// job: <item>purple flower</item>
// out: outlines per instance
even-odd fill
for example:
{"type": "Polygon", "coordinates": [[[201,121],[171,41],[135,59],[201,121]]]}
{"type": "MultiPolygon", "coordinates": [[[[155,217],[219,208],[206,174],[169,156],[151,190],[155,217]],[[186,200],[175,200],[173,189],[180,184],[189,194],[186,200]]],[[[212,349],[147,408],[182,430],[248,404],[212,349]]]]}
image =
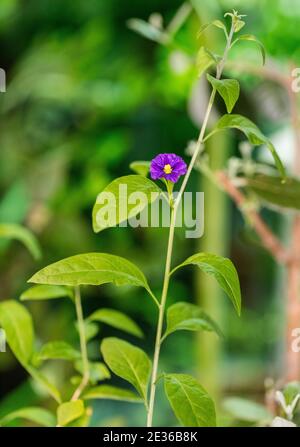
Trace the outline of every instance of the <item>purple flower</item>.
{"type": "Polygon", "coordinates": [[[171,153],[165,153],[157,155],[151,162],[150,169],[151,178],[154,180],[159,179],[165,179],[175,183],[177,182],[180,176],[184,175],[187,171],[187,166],[183,159],[175,154],[171,153]]]}

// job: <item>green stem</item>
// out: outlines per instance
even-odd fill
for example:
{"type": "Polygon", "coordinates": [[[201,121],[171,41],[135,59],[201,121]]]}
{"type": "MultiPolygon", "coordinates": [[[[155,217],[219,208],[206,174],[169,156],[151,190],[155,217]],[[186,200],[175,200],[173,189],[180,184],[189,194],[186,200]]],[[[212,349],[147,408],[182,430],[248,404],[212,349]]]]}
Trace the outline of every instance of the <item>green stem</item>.
{"type": "Polygon", "coordinates": [[[84,321],[81,300],[80,287],[76,285],[75,290],[75,304],[77,317],[79,334],[80,340],[80,344],[82,360],[83,368],[83,375],[82,380],[78,387],[75,391],[71,399],[73,401],[78,399],[89,381],[89,366],[87,350],[85,331],[84,321]]]}
{"type": "MultiPolygon", "coordinates": [[[[213,88],[208,104],[204,119],[197,142],[195,150],[187,170],[177,197],[174,203],[170,203],[171,209],[171,215],[167,253],[166,258],[165,270],[162,294],[159,308],[159,312],[154,353],[150,392],[149,404],[147,418],[147,427],[152,427],[156,388],[158,376],[158,368],[161,344],[162,340],[162,333],[165,310],[169,285],[171,266],[173,246],[175,227],[176,218],[179,205],[191,173],[194,167],[201,149],[209,118],[216,94],[216,89],[213,88]]],[[[222,74],[230,47],[234,31],[233,22],[231,28],[227,41],[223,56],[217,68],[216,78],[220,79],[222,74]]]]}

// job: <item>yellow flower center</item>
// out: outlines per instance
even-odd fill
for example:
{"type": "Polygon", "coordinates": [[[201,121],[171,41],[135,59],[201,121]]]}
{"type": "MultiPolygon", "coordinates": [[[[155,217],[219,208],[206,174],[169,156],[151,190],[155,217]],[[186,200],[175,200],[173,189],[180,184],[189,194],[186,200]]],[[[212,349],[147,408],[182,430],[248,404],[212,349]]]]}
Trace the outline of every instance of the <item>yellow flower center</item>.
{"type": "Polygon", "coordinates": [[[164,169],[165,174],[171,174],[172,172],[172,168],[170,164],[167,164],[165,165],[163,171],[164,169]]]}

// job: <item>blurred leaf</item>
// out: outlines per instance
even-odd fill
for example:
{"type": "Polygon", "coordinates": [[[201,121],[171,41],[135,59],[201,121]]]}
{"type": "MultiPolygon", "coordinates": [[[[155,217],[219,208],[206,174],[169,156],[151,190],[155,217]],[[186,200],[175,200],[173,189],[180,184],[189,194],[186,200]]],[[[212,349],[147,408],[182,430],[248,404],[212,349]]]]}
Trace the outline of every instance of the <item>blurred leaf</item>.
{"type": "Polygon", "coordinates": [[[270,151],[274,159],[277,168],[283,178],[285,177],[285,169],[273,145],[269,139],[263,135],[256,125],[251,121],[249,119],[237,114],[233,114],[231,115],[223,115],[217,123],[211,133],[208,134],[204,140],[205,141],[211,136],[216,133],[220,131],[225,129],[234,128],[238,129],[243,132],[248,139],[250,143],[255,146],[265,144],[270,151]]]}
{"type": "Polygon", "coordinates": [[[68,360],[72,361],[77,359],[81,357],[80,351],[78,351],[69,344],[63,341],[53,341],[43,345],[40,351],[37,355],[37,358],[42,361],[50,359],[55,359],[68,360]]]}
{"type": "Polygon", "coordinates": [[[234,30],[236,33],[240,31],[245,25],[245,22],[242,20],[236,20],[234,26],[234,30]]]}
{"type": "Polygon", "coordinates": [[[140,19],[136,18],[132,18],[127,21],[127,26],[132,30],[136,32],[146,38],[159,43],[161,44],[165,44],[168,40],[168,36],[166,33],[152,25],[150,23],[140,19]]]}
{"type": "MultiPolygon", "coordinates": [[[[89,362],[89,371],[90,375],[89,378],[89,382],[93,385],[100,381],[102,381],[110,378],[111,376],[110,372],[104,363],[98,362],[89,362]]],[[[75,362],[74,366],[77,371],[82,375],[83,375],[83,365],[81,360],[79,360],[75,362]]]]}
{"type": "MultiPolygon", "coordinates": [[[[97,334],[99,329],[97,324],[87,320],[88,319],[84,320],[85,333],[85,337],[87,342],[94,338],[97,334]]],[[[79,334],[78,326],[78,323],[76,320],[75,325],[76,329],[79,334]]]]}
{"type": "Polygon", "coordinates": [[[31,376],[42,388],[46,390],[49,395],[51,396],[59,403],[61,402],[61,398],[59,390],[51,383],[49,381],[47,377],[41,372],[32,366],[28,365],[25,367],[27,371],[31,376]]]}
{"type": "Polygon", "coordinates": [[[184,374],[166,374],[164,377],[165,392],[172,408],[178,420],[183,426],[198,427],[212,427],[216,426],[216,420],[215,407],[213,401],[201,385],[191,376],[184,374]]]}
{"type": "Polygon", "coordinates": [[[245,34],[240,36],[232,43],[232,47],[236,42],[243,40],[241,41],[251,41],[255,43],[259,48],[262,56],[264,66],[266,57],[265,50],[265,49],[263,45],[254,35],[249,34],[245,34]]]}
{"type": "Polygon", "coordinates": [[[84,405],[82,400],[74,400],[76,401],[72,401],[63,403],[58,407],[57,412],[57,417],[58,425],[61,426],[65,426],[82,416],[84,413],[84,405]]]}
{"type": "Polygon", "coordinates": [[[147,177],[148,173],[149,173],[150,163],[149,161],[135,161],[131,163],[130,162],[129,168],[137,174],[142,176],[147,177]]]}
{"type": "Polygon", "coordinates": [[[215,64],[216,62],[212,55],[211,54],[205,47],[201,47],[198,52],[196,61],[196,65],[198,70],[198,75],[200,78],[204,71],[205,71],[211,66],[215,64]]]}
{"type": "Polygon", "coordinates": [[[214,26],[218,28],[223,30],[226,36],[227,34],[227,30],[225,25],[222,21],[218,20],[215,20],[211,22],[203,25],[200,29],[198,33],[198,37],[207,29],[211,26],[214,26]]]}
{"type": "Polygon", "coordinates": [[[141,338],[143,335],[142,331],[134,321],[126,315],[120,312],[113,309],[102,308],[102,309],[97,310],[87,318],[92,321],[96,321],[104,323],[109,325],[113,327],[124,331],[141,338]]]}
{"type": "Polygon", "coordinates": [[[183,302],[179,302],[167,308],[167,326],[166,331],[163,337],[164,338],[174,332],[180,330],[197,331],[201,330],[212,331],[219,335],[221,338],[223,335],[217,324],[200,308],[197,306],[189,303],[183,302]]]}
{"type": "Polygon", "coordinates": [[[9,223],[11,224],[0,224],[0,237],[11,239],[15,239],[23,243],[35,259],[39,259],[41,256],[41,252],[39,244],[37,240],[34,236],[29,230],[22,226],[17,224],[9,223]]]}
{"type": "Polygon", "coordinates": [[[150,203],[151,203],[157,199],[161,191],[157,185],[149,179],[140,175],[128,175],[116,179],[109,184],[97,197],[93,210],[93,228],[95,232],[99,232],[107,228],[115,226],[137,215],[150,203]],[[132,199],[134,194],[139,194],[142,193],[145,200],[141,199],[139,195],[134,204],[129,204],[127,200],[131,195],[132,199]]]}
{"type": "Polygon", "coordinates": [[[288,420],[278,416],[276,417],[275,417],[271,423],[270,427],[297,427],[297,425],[291,421],[288,420]]]}
{"type": "Polygon", "coordinates": [[[143,403],[142,399],[135,393],[129,390],[116,387],[108,385],[99,385],[101,386],[94,387],[87,390],[83,395],[83,399],[106,399],[122,401],[137,403],[143,403]]]}
{"type": "Polygon", "coordinates": [[[25,307],[16,301],[8,300],[0,303],[0,326],[5,330],[8,344],[16,357],[23,366],[27,365],[32,356],[33,350],[34,333],[33,324],[31,316],[25,307]]]}
{"type": "Polygon", "coordinates": [[[231,300],[239,316],[241,312],[241,296],[239,280],[237,272],[233,264],[230,259],[207,253],[198,253],[188,258],[181,264],[173,269],[171,273],[172,274],[178,269],[187,265],[197,265],[201,270],[210,275],[214,276],[220,286],[226,293],[231,300]]]}
{"type": "Polygon", "coordinates": [[[20,301],[37,300],[44,300],[60,298],[65,297],[73,297],[72,291],[68,288],[63,286],[43,285],[37,285],[31,287],[22,293],[20,297],[20,301]]]}
{"type": "Polygon", "coordinates": [[[47,427],[54,427],[56,424],[56,419],[54,415],[49,411],[42,408],[36,407],[27,407],[12,412],[10,413],[0,420],[0,426],[4,426],[16,419],[25,419],[31,422],[47,427]]]}
{"type": "Polygon", "coordinates": [[[262,405],[252,401],[245,399],[237,397],[231,397],[224,400],[223,405],[224,409],[233,417],[239,420],[251,422],[267,422],[271,421],[273,417],[271,413],[262,405]]]}
{"type": "Polygon", "coordinates": [[[223,79],[219,80],[215,78],[208,74],[207,75],[207,79],[211,84],[218,92],[223,99],[226,105],[227,111],[230,114],[235,104],[239,97],[240,87],[238,81],[234,79],[223,79]]]}
{"type": "Polygon", "coordinates": [[[104,339],[101,345],[101,351],[105,361],[111,370],[117,375],[131,383],[136,389],[145,402],[147,401],[147,390],[151,369],[151,361],[143,350],[129,343],[119,339],[111,337],[104,339]]]}
{"type": "Polygon", "coordinates": [[[287,405],[291,405],[294,400],[300,392],[300,382],[296,381],[294,381],[287,384],[286,384],[283,390],[283,394],[287,405]]]}
{"type": "Polygon", "coordinates": [[[300,210],[300,181],[289,177],[285,178],[284,183],[280,178],[264,175],[257,175],[253,177],[247,178],[247,185],[262,199],[273,204],[286,208],[291,208],[300,210]]]}

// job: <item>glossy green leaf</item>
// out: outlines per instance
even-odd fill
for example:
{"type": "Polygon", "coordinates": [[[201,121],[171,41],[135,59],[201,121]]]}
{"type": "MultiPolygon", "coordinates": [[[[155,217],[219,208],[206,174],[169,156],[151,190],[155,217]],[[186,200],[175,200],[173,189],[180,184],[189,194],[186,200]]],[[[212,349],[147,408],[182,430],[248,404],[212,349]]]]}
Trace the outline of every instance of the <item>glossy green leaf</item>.
{"type": "Polygon", "coordinates": [[[131,383],[136,389],[145,402],[147,399],[147,390],[151,369],[151,361],[143,350],[129,343],[119,339],[111,337],[104,339],[101,345],[101,351],[106,363],[115,374],[131,383]]]}
{"type": "Polygon", "coordinates": [[[237,397],[231,397],[224,400],[223,405],[224,409],[233,417],[238,420],[252,422],[266,422],[271,421],[273,417],[271,413],[262,405],[243,398],[237,397]]]}
{"type": "Polygon", "coordinates": [[[228,296],[232,302],[239,316],[241,312],[241,296],[239,280],[237,272],[231,260],[214,254],[206,253],[198,253],[188,258],[181,264],[174,269],[171,273],[173,273],[180,268],[192,264],[197,266],[204,272],[214,277],[220,286],[228,296]]]}
{"type": "Polygon", "coordinates": [[[274,159],[276,166],[282,177],[285,177],[285,169],[273,145],[269,139],[263,135],[257,126],[251,121],[249,119],[237,114],[232,114],[230,115],[224,115],[217,123],[211,133],[207,135],[204,141],[206,141],[209,137],[218,132],[226,129],[235,128],[243,132],[248,139],[251,144],[255,146],[265,144],[270,151],[274,159]]]}
{"type": "Polygon", "coordinates": [[[38,359],[43,361],[50,359],[56,359],[67,360],[72,361],[80,358],[81,356],[80,352],[78,351],[69,344],[63,341],[54,341],[48,343],[43,346],[37,356],[38,359]]]}
{"type": "Polygon", "coordinates": [[[113,283],[118,286],[125,285],[133,285],[143,287],[150,292],[150,289],[144,274],[132,263],[124,258],[117,256],[104,253],[89,253],[70,257],[54,263],[44,268],[31,277],[28,282],[34,283],[56,285],[76,286],[81,285],[100,285],[106,283],[113,283]]]}
{"type": "Polygon", "coordinates": [[[92,399],[105,399],[123,401],[137,403],[142,403],[143,401],[140,396],[133,392],[129,390],[116,387],[108,385],[102,385],[88,389],[84,394],[82,398],[87,400],[92,399]]]}
{"type": "Polygon", "coordinates": [[[254,42],[258,47],[261,53],[264,66],[266,57],[264,45],[253,35],[249,34],[245,34],[240,36],[233,42],[233,46],[237,41],[247,41],[254,42]]]}
{"type": "Polygon", "coordinates": [[[28,364],[31,358],[33,351],[34,330],[31,316],[24,306],[16,301],[12,300],[0,302],[0,326],[5,330],[7,341],[12,351],[16,357],[23,366],[28,364]]]}
{"type": "Polygon", "coordinates": [[[274,176],[260,175],[260,174],[253,177],[247,179],[247,184],[254,193],[258,196],[265,201],[278,206],[286,208],[296,209],[300,210],[300,181],[296,179],[290,177],[286,178],[284,182],[279,178],[274,176]]]}
{"type": "Polygon", "coordinates": [[[96,310],[93,314],[89,316],[89,320],[101,322],[141,338],[143,334],[141,330],[137,324],[130,318],[126,315],[120,312],[113,309],[104,308],[96,310]]]}
{"type": "Polygon", "coordinates": [[[216,62],[212,55],[205,47],[201,47],[198,52],[196,62],[196,64],[198,72],[198,76],[201,77],[201,76],[207,69],[213,65],[215,65],[216,62]]]}
{"type": "Polygon", "coordinates": [[[223,99],[225,103],[228,113],[232,113],[231,112],[239,97],[240,92],[240,88],[238,80],[233,79],[223,79],[219,80],[215,78],[208,74],[207,73],[207,78],[210,83],[218,92],[223,99]]]}
{"type": "Polygon", "coordinates": [[[148,161],[135,161],[131,163],[130,162],[129,168],[137,174],[142,176],[147,177],[150,167],[150,162],[148,161]]]}
{"type": "Polygon", "coordinates": [[[165,392],[172,408],[178,420],[183,426],[198,427],[212,427],[216,425],[216,418],[214,402],[210,397],[205,390],[192,376],[184,374],[166,374],[164,377],[164,382],[165,392]]]}
{"type": "Polygon", "coordinates": [[[69,424],[83,415],[85,410],[84,408],[84,404],[82,400],[74,400],[76,401],[72,401],[63,403],[58,407],[57,412],[57,417],[58,425],[61,426],[65,426],[69,424]]]}
{"type": "Polygon", "coordinates": [[[31,287],[22,293],[20,299],[21,301],[36,300],[44,300],[60,298],[65,297],[72,297],[73,295],[72,291],[68,288],[63,286],[43,285],[37,285],[31,287]]]}
{"type": "Polygon", "coordinates": [[[0,426],[4,426],[17,419],[24,419],[35,424],[47,427],[54,427],[56,424],[56,418],[52,413],[45,409],[37,407],[25,407],[12,412],[8,414],[0,420],[0,426]]]}
{"type": "Polygon", "coordinates": [[[0,223],[0,237],[11,239],[15,239],[23,243],[35,259],[39,259],[41,256],[41,252],[39,244],[37,240],[33,234],[26,228],[20,225],[16,224],[4,224],[0,223]]]}
{"type": "MultiPolygon", "coordinates": [[[[98,362],[89,362],[89,371],[90,375],[89,378],[89,382],[93,385],[100,381],[102,381],[110,378],[112,376],[111,375],[108,369],[104,363],[98,362]]],[[[75,362],[74,366],[77,371],[81,374],[83,375],[83,365],[81,360],[79,360],[75,362]]]]}
{"type": "Polygon", "coordinates": [[[93,210],[93,228],[95,232],[99,232],[107,228],[116,226],[139,214],[145,208],[151,203],[156,200],[161,192],[160,188],[151,180],[141,175],[128,175],[116,179],[109,184],[97,197],[93,210]],[[131,204],[128,199],[131,195],[131,204]],[[144,201],[140,198],[142,193],[144,201]]]}
{"type": "Polygon", "coordinates": [[[163,337],[164,339],[170,334],[176,331],[182,330],[195,331],[203,330],[208,331],[212,331],[222,337],[223,335],[217,324],[200,308],[197,306],[189,303],[183,302],[178,302],[168,308],[167,313],[167,326],[166,331],[163,337]]]}

